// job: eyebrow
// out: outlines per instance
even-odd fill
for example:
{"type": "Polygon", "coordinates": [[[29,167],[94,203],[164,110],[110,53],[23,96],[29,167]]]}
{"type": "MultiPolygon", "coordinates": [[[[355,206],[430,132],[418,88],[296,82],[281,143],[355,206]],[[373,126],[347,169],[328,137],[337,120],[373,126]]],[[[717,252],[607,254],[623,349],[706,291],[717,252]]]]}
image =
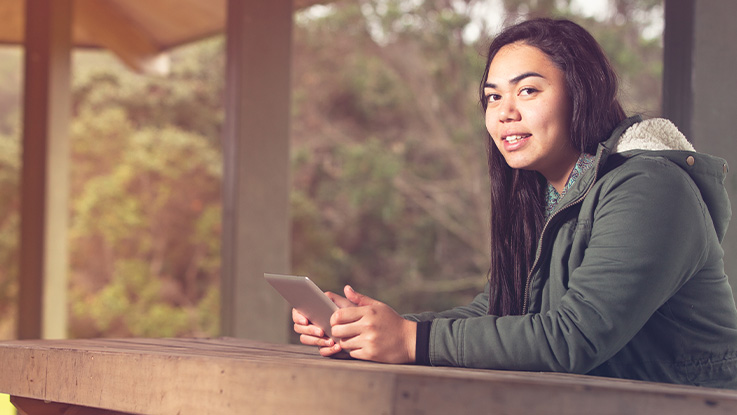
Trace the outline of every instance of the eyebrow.
{"type": "MultiPolygon", "coordinates": [[[[510,79],[509,84],[514,85],[525,79],[529,77],[539,77],[545,79],[544,76],[536,72],[526,72],[521,74],[510,79]]],[[[497,86],[496,84],[487,82],[484,85],[485,88],[492,88],[496,90],[497,86]]]]}

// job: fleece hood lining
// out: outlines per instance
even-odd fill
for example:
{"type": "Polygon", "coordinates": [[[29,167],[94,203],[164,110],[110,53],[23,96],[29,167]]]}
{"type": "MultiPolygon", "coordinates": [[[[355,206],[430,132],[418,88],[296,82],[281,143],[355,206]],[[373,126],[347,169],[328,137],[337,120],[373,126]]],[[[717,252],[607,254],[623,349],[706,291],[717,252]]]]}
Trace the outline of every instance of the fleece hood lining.
{"type": "Polygon", "coordinates": [[[632,150],[676,150],[695,151],[693,146],[670,120],[659,118],[655,118],[642,121],[631,126],[623,133],[613,151],[615,153],[619,153],[632,150]]]}

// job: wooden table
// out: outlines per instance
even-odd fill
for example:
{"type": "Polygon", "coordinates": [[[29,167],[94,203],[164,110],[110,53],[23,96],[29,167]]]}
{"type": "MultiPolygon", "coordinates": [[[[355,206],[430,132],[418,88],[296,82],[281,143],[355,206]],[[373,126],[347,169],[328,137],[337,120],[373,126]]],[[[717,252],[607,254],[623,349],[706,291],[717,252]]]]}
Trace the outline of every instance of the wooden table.
{"type": "Polygon", "coordinates": [[[0,342],[0,393],[10,394],[12,402],[24,413],[69,415],[130,413],[153,414],[456,414],[479,413],[518,414],[737,414],[737,392],[564,374],[497,371],[391,365],[322,358],[311,348],[294,345],[278,345],[231,338],[216,339],[119,339],[18,341],[0,342]]]}

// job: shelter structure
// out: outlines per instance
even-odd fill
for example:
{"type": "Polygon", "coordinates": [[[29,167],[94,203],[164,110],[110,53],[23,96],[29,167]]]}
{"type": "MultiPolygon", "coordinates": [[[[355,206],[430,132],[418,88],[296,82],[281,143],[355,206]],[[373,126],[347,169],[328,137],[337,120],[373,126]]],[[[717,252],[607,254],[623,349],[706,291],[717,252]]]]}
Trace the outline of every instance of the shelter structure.
{"type": "MultiPolygon", "coordinates": [[[[286,341],[288,329],[287,309],[263,281],[262,272],[289,272],[289,166],[291,43],[294,9],[322,2],[318,0],[105,0],[0,0],[0,41],[26,44],[24,95],[19,339],[62,338],[66,332],[67,217],[69,156],[68,135],[70,112],[70,51],[75,45],[108,47],[136,70],[161,70],[160,51],[225,30],[227,38],[227,52],[224,151],[222,301],[222,335],[278,342],[286,341]],[[175,16],[192,19],[174,24],[175,16]]],[[[737,26],[728,21],[737,11],[737,3],[718,0],[665,0],[663,111],[694,141],[697,148],[734,162],[737,151],[730,120],[737,112],[737,78],[729,73],[737,64],[737,26]]],[[[732,227],[725,240],[725,262],[733,287],[737,287],[737,226],[732,227]]],[[[737,179],[730,173],[728,186],[733,202],[737,196],[737,179]]]]}
{"type": "Polygon", "coordinates": [[[76,46],[109,48],[134,70],[158,72],[166,68],[160,53],[170,48],[225,31],[227,37],[226,114],[223,142],[224,157],[222,287],[222,335],[285,342],[288,330],[285,304],[262,280],[263,271],[289,272],[289,219],[288,215],[291,52],[293,15],[295,10],[327,1],[311,0],[249,1],[237,0],[0,0],[0,43],[24,43],[25,51],[20,272],[18,339],[65,338],[67,329],[67,240],[69,177],[69,143],[71,49],[76,46]]]}

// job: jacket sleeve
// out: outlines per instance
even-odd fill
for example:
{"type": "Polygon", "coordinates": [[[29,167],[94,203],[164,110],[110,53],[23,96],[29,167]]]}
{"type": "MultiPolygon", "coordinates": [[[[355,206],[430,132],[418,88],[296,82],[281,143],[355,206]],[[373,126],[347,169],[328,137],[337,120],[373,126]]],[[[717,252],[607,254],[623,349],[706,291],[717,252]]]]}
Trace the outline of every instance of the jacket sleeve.
{"type": "MultiPolygon", "coordinates": [[[[667,301],[703,264],[707,255],[708,226],[713,227],[698,190],[684,171],[666,159],[648,157],[637,157],[605,175],[586,198],[595,197],[592,210],[589,242],[580,265],[567,274],[568,288],[556,307],[541,313],[533,313],[522,316],[485,316],[465,318],[437,318],[432,321],[429,343],[429,358],[432,365],[459,366],[500,369],[586,373],[610,358],[637,334],[653,313],[667,301]]],[[[564,257],[552,261],[566,261],[564,257]]]]}
{"type": "Polygon", "coordinates": [[[465,318],[482,316],[487,314],[489,302],[488,292],[489,288],[489,284],[488,281],[483,291],[474,298],[472,302],[467,305],[457,307],[447,310],[439,312],[427,312],[415,314],[406,314],[401,317],[416,322],[429,321],[439,318],[465,318]]]}

